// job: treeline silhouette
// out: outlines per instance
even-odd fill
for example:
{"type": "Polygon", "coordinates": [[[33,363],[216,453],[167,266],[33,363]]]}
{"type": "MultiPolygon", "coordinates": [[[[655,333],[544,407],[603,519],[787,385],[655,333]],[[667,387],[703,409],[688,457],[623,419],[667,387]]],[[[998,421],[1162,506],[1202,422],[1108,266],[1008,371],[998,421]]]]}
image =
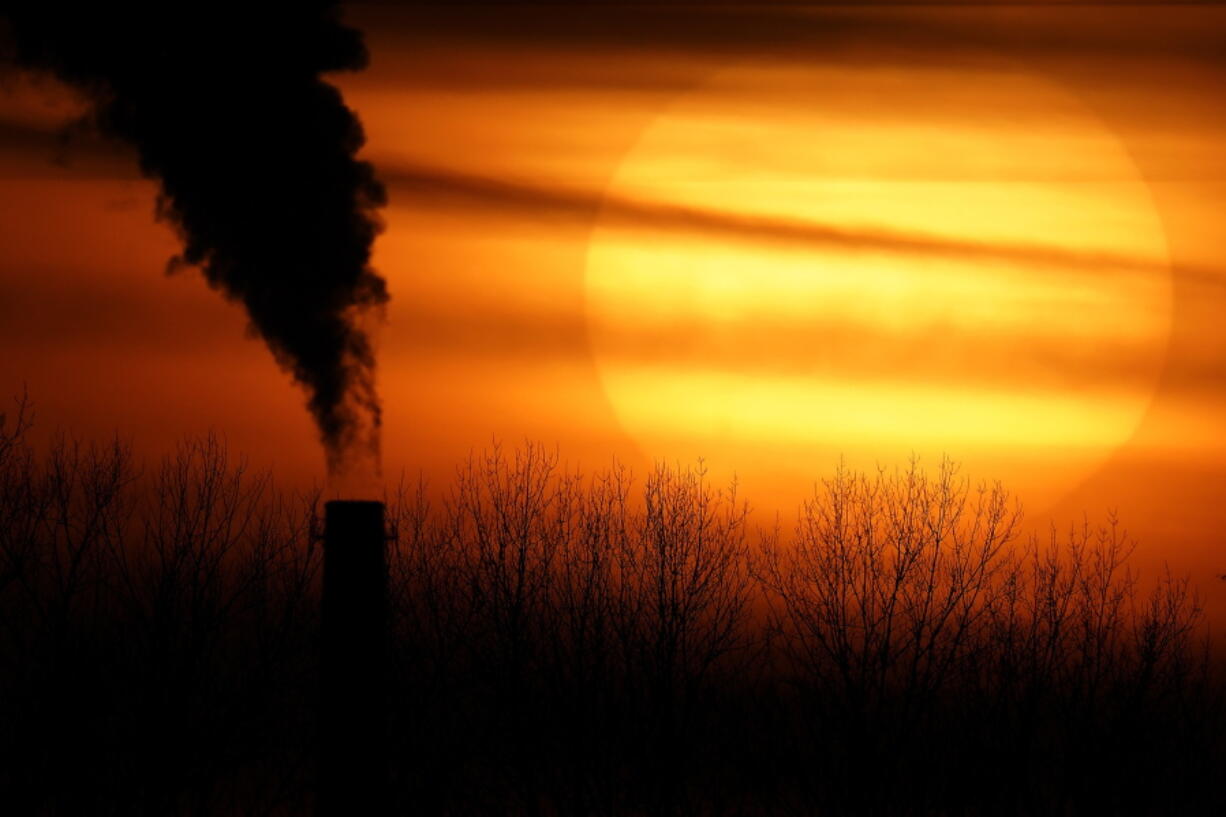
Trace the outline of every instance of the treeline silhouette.
{"type": "MultiPolygon", "coordinates": [[[[713,489],[700,468],[657,466],[639,483],[621,466],[586,477],[567,470],[544,446],[527,445],[509,453],[497,448],[464,464],[440,501],[416,484],[389,497],[393,667],[388,722],[396,813],[451,815],[991,815],[1190,814],[1222,806],[1223,684],[1197,602],[1185,580],[1165,576],[1144,585],[1127,564],[1132,545],[1112,520],[1102,529],[1085,524],[1042,541],[1018,537],[1020,512],[1002,487],[972,485],[951,466],[832,475],[788,523],[760,532],[734,489],[713,489]]],[[[39,452],[29,441],[29,415],[21,404],[0,422],[0,808],[8,814],[309,814],[313,792],[320,549],[313,532],[320,497],[287,495],[231,457],[217,437],[191,440],[154,468],[139,469],[127,446],[56,439],[39,452]]]]}

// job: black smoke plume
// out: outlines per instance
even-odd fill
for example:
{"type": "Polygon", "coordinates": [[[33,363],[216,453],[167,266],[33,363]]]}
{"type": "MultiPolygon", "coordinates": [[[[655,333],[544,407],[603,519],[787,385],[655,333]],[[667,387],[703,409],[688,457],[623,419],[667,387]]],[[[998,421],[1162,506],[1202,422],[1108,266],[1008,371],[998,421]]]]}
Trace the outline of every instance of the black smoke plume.
{"type": "Polygon", "coordinates": [[[169,266],[198,265],[212,287],[245,306],[252,331],[263,338],[279,363],[305,388],[333,473],[355,456],[377,455],[380,408],[374,380],[375,350],[357,318],[387,302],[386,282],[370,268],[371,244],[380,227],[376,214],[386,195],[370,164],[354,158],[365,139],[360,124],[336,88],[321,79],[322,72],[362,69],[367,57],[360,33],[342,24],[337,2],[235,3],[185,0],[158,5],[129,1],[62,4],[51,0],[7,0],[0,6],[6,57],[21,67],[49,73],[88,96],[92,125],[135,146],[143,173],[161,183],[156,215],[177,229],[184,249],[169,266]]]}

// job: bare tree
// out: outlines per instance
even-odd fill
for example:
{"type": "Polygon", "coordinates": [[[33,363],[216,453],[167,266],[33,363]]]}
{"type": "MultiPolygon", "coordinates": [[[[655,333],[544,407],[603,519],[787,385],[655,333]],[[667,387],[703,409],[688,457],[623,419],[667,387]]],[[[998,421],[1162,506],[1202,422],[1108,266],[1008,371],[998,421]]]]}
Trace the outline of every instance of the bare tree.
{"type": "MultiPolygon", "coordinates": [[[[769,534],[754,566],[767,602],[783,673],[792,689],[799,734],[791,745],[818,760],[825,773],[813,781],[809,797],[828,807],[904,813],[934,813],[950,802],[989,812],[1007,803],[1029,814],[1101,807],[1103,787],[1134,763],[1120,749],[1124,736],[1166,741],[1195,731],[1190,723],[1175,724],[1179,703],[1205,693],[1204,643],[1197,638],[1200,608],[1186,581],[1166,576],[1145,596],[1127,563],[1134,546],[1113,518],[1099,530],[1084,522],[1063,538],[1015,543],[1021,509],[999,485],[973,487],[946,461],[931,478],[913,461],[908,469],[866,475],[840,469],[801,510],[792,538],[769,534]],[[967,783],[943,779],[939,768],[956,763],[968,769],[967,783]]],[[[1156,758],[1148,755],[1141,773],[1158,774],[1156,758]]]]}
{"type": "MultiPolygon", "coordinates": [[[[736,486],[714,489],[701,467],[655,466],[641,483],[619,464],[586,477],[561,465],[555,451],[531,445],[472,457],[434,502],[422,483],[402,485],[389,502],[398,537],[391,546],[394,695],[389,705],[398,804],[407,809],[444,814],[915,814],[1186,813],[1223,799],[1212,779],[1226,751],[1222,680],[1192,586],[1170,573],[1146,580],[1129,566],[1135,544],[1113,518],[1018,542],[1020,508],[999,485],[973,485],[950,464],[859,474],[840,468],[799,510],[793,530],[752,535],[736,486]]],[[[0,787],[18,813],[294,814],[309,803],[320,555],[311,530],[320,497],[287,495],[231,454],[218,436],[189,440],[156,467],[141,470],[124,444],[90,445],[59,434],[38,448],[29,441],[30,409],[22,399],[0,422],[0,787]]]]}

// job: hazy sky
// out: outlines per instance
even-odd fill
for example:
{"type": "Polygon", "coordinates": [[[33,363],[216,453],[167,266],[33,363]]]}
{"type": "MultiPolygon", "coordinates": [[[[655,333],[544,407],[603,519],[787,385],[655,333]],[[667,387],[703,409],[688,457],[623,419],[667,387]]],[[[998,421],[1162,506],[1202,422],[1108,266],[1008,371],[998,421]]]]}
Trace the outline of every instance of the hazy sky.
{"type": "MultiPolygon", "coordinates": [[[[756,506],[789,517],[796,501],[843,456],[856,466],[952,455],[974,476],[1002,480],[1019,493],[1039,527],[1117,508],[1148,562],[1193,571],[1210,597],[1226,593],[1212,576],[1226,570],[1226,260],[1218,212],[1226,197],[1225,12],[1207,5],[781,6],[504,4],[352,7],[348,19],[366,31],[370,69],[334,78],[367,128],[366,152],[390,190],[375,262],[393,292],[379,339],[386,471],[420,470],[442,483],[454,462],[493,439],[556,442],[564,458],[581,465],[705,457],[719,479],[735,471],[756,506]]],[[[323,462],[300,394],[245,329],[245,318],[190,270],[163,274],[177,239],[153,218],[155,193],[127,149],[66,128],[82,108],[53,82],[8,74],[0,90],[0,386],[15,392],[28,383],[44,431],[61,426],[87,437],[118,431],[148,454],[166,450],[181,435],[214,428],[289,485],[322,480],[323,462]]]]}

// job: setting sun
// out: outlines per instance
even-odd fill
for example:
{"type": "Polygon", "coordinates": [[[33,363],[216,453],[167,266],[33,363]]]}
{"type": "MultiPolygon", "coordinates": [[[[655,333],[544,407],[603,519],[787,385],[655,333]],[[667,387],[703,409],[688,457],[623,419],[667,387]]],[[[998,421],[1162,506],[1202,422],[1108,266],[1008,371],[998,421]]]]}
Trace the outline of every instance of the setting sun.
{"type": "Polygon", "coordinates": [[[995,66],[974,72],[809,70],[757,66],[725,68],[679,97],[647,125],[618,165],[604,196],[716,214],[720,219],[667,234],[644,225],[597,222],[587,258],[587,311],[603,383],[626,430],[653,454],[688,459],[702,454],[735,467],[749,483],[826,468],[841,457],[858,468],[947,455],[1015,487],[1039,510],[1057,499],[1132,435],[1151,402],[1170,332],[1171,288],[1165,236],[1148,189],[1118,139],[1070,94],[1039,77],[995,66]],[[1060,476],[1026,473],[1039,457],[1060,476]],[[904,99],[901,106],[872,106],[867,99],[904,99]],[[986,111],[985,121],[965,121],[965,110],[986,111]]]}

